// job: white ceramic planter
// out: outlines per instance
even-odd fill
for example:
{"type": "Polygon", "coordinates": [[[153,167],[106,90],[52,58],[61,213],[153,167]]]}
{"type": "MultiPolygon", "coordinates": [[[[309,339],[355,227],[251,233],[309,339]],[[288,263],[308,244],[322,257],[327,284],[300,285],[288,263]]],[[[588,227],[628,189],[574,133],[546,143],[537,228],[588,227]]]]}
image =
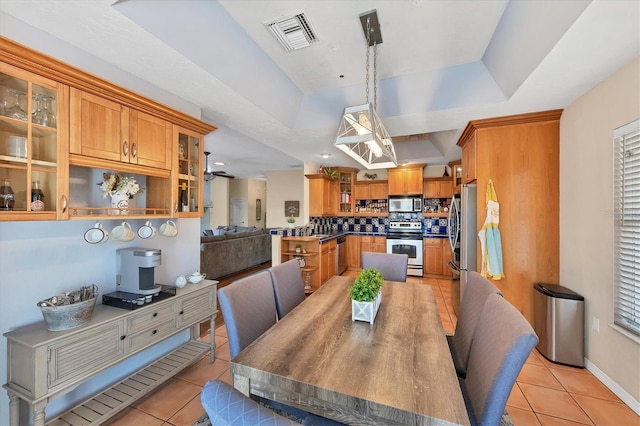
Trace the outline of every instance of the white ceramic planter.
{"type": "Polygon", "coordinates": [[[376,316],[381,303],[381,292],[379,292],[375,299],[370,302],[360,302],[352,300],[352,321],[364,321],[373,324],[374,320],[376,316]]]}

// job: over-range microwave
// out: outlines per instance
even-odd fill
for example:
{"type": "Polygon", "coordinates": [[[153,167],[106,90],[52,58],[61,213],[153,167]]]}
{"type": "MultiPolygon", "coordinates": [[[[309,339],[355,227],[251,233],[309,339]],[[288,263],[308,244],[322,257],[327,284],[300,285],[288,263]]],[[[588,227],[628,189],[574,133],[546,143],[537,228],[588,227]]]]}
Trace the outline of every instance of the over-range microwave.
{"type": "Polygon", "coordinates": [[[422,197],[389,196],[389,213],[405,213],[422,212],[422,197]]]}

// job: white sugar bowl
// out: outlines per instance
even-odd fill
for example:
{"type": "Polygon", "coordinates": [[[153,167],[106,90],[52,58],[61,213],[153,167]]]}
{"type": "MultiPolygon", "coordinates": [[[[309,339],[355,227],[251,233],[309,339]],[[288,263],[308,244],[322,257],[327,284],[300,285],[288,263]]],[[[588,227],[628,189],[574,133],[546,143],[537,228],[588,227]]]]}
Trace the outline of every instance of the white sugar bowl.
{"type": "Polygon", "coordinates": [[[188,281],[191,283],[195,284],[201,282],[206,276],[206,274],[202,274],[197,271],[196,271],[188,277],[188,281]]]}
{"type": "Polygon", "coordinates": [[[185,286],[187,282],[187,280],[185,276],[184,275],[180,275],[176,278],[175,285],[176,287],[181,288],[185,286]]]}

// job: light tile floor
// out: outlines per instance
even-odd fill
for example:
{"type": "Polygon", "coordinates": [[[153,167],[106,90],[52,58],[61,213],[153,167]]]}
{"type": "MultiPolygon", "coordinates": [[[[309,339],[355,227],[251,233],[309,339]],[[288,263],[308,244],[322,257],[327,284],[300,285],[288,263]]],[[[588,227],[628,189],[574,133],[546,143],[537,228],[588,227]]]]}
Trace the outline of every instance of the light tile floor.
{"type": "MultiPolygon", "coordinates": [[[[523,425],[640,425],[640,418],[594,376],[587,370],[558,365],[550,362],[534,350],[523,368],[508,400],[507,408],[516,426],[523,425]]],[[[216,328],[216,361],[210,364],[208,354],[165,385],[144,399],[134,404],[109,424],[114,425],[150,426],[161,425],[190,426],[205,412],[200,403],[200,391],[207,380],[218,378],[231,384],[232,378],[228,370],[230,357],[225,327],[221,325],[216,328]]],[[[451,280],[409,277],[407,280],[433,286],[445,331],[454,333],[456,317],[451,304],[451,280]]]]}

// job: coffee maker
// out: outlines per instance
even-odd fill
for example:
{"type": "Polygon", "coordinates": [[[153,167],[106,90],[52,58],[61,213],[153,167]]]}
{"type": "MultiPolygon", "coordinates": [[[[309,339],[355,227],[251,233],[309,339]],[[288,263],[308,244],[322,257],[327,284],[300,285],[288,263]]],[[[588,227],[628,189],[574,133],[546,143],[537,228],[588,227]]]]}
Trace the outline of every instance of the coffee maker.
{"type": "Polygon", "coordinates": [[[161,249],[134,248],[117,249],[117,291],[146,295],[152,295],[160,292],[161,286],[155,284],[154,275],[154,268],[161,265],[161,249]]]}

